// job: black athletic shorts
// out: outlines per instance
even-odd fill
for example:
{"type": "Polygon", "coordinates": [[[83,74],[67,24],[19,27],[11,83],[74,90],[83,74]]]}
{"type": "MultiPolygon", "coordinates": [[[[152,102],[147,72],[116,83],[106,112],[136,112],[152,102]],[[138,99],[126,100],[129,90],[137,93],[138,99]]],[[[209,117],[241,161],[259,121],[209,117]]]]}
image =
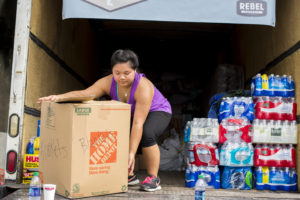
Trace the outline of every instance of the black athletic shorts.
{"type": "Polygon", "coordinates": [[[164,132],[168,126],[171,120],[171,114],[163,111],[152,111],[154,112],[149,112],[149,113],[145,121],[143,128],[142,138],[139,147],[138,152],[140,152],[140,147],[149,147],[154,145],[157,144],[157,140],[164,132]]]}

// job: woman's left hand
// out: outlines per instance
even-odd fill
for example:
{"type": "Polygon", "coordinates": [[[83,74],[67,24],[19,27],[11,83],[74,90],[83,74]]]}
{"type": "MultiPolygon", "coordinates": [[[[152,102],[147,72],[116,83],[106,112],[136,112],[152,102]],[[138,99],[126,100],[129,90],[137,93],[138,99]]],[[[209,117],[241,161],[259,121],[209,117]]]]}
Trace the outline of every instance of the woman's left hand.
{"type": "Polygon", "coordinates": [[[128,169],[128,175],[132,174],[134,169],[135,163],[135,155],[131,153],[129,153],[128,169]]]}

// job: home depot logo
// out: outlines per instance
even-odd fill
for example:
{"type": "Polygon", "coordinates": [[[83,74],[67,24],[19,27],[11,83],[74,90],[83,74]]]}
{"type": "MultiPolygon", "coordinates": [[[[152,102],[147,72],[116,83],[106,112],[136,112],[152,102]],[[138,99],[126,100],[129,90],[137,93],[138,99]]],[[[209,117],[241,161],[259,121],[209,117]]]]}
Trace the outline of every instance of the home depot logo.
{"type": "Polygon", "coordinates": [[[144,1],[146,0],[82,0],[104,9],[108,11],[112,11],[125,7],[130,6],[137,3],[144,1]]]}
{"type": "Polygon", "coordinates": [[[91,132],[90,137],[90,159],[89,161],[91,165],[101,164],[108,163],[112,163],[116,162],[117,154],[117,132],[115,131],[111,131],[109,132],[91,132]]]}
{"type": "Polygon", "coordinates": [[[266,16],[267,14],[267,2],[260,0],[239,0],[237,3],[237,14],[244,16],[251,16],[255,17],[260,16],[266,16]]]}

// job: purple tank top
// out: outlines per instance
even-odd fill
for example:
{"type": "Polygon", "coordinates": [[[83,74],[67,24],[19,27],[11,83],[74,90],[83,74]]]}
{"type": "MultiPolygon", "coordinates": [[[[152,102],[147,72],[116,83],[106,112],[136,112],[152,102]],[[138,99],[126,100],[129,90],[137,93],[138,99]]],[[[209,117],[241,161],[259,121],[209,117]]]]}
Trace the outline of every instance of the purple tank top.
{"type": "MultiPolygon", "coordinates": [[[[149,112],[158,111],[163,111],[172,114],[170,103],[168,101],[154,85],[153,84],[154,90],[154,94],[151,106],[149,112]]],[[[128,104],[131,104],[131,115],[133,116],[135,110],[135,106],[136,102],[135,103],[134,95],[141,78],[146,76],[144,74],[140,74],[137,72],[136,71],[135,76],[130,93],[128,104]]],[[[117,84],[113,76],[110,90],[110,96],[112,99],[113,100],[120,101],[118,97],[117,90],[117,84]]]]}

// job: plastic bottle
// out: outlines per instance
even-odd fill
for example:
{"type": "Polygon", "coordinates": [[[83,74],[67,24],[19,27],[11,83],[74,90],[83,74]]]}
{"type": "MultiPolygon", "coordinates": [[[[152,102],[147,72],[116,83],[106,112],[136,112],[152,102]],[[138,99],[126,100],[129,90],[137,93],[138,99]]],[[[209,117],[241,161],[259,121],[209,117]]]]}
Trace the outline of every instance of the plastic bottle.
{"type": "Polygon", "coordinates": [[[260,77],[262,77],[262,95],[267,96],[268,94],[269,87],[268,78],[267,74],[264,74],[260,77]]]}
{"type": "Polygon", "coordinates": [[[35,137],[31,137],[29,142],[27,146],[27,154],[34,154],[34,149],[33,145],[34,147],[34,142],[36,137],[34,136],[35,137]]]}
{"type": "Polygon", "coordinates": [[[260,73],[256,75],[254,82],[255,87],[254,92],[254,96],[262,96],[262,78],[260,73]]]}
{"type": "Polygon", "coordinates": [[[33,175],[33,177],[30,183],[29,194],[29,200],[40,200],[41,198],[41,182],[39,177],[39,173],[38,172],[34,172],[33,175]]]}
{"type": "Polygon", "coordinates": [[[186,124],[184,131],[184,142],[189,142],[190,140],[191,126],[191,121],[188,121],[186,124]]]}
{"type": "Polygon", "coordinates": [[[281,96],[280,87],[281,89],[281,77],[278,75],[276,75],[275,78],[275,96],[281,96]]]}
{"type": "Polygon", "coordinates": [[[289,97],[289,86],[288,79],[287,75],[283,75],[281,80],[282,86],[283,87],[282,90],[282,97],[289,97]]]}
{"type": "Polygon", "coordinates": [[[269,87],[269,93],[268,91],[269,96],[275,96],[275,90],[274,92],[275,86],[275,79],[274,74],[270,74],[272,75],[269,75],[269,81],[268,79],[269,87]]]}
{"type": "Polygon", "coordinates": [[[37,132],[37,136],[34,141],[33,146],[34,154],[37,154],[38,156],[39,152],[40,137],[40,120],[38,120],[37,132]]]}
{"type": "Polygon", "coordinates": [[[195,200],[205,200],[205,190],[207,186],[206,181],[205,183],[203,175],[200,174],[198,177],[198,179],[195,186],[195,200]]]}
{"type": "Polygon", "coordinates": [[[290,97],[294,97],[295,95],[295,84],[293,79],[292,76],[288,76],[289,90],[289,95],[290,97]]]}

